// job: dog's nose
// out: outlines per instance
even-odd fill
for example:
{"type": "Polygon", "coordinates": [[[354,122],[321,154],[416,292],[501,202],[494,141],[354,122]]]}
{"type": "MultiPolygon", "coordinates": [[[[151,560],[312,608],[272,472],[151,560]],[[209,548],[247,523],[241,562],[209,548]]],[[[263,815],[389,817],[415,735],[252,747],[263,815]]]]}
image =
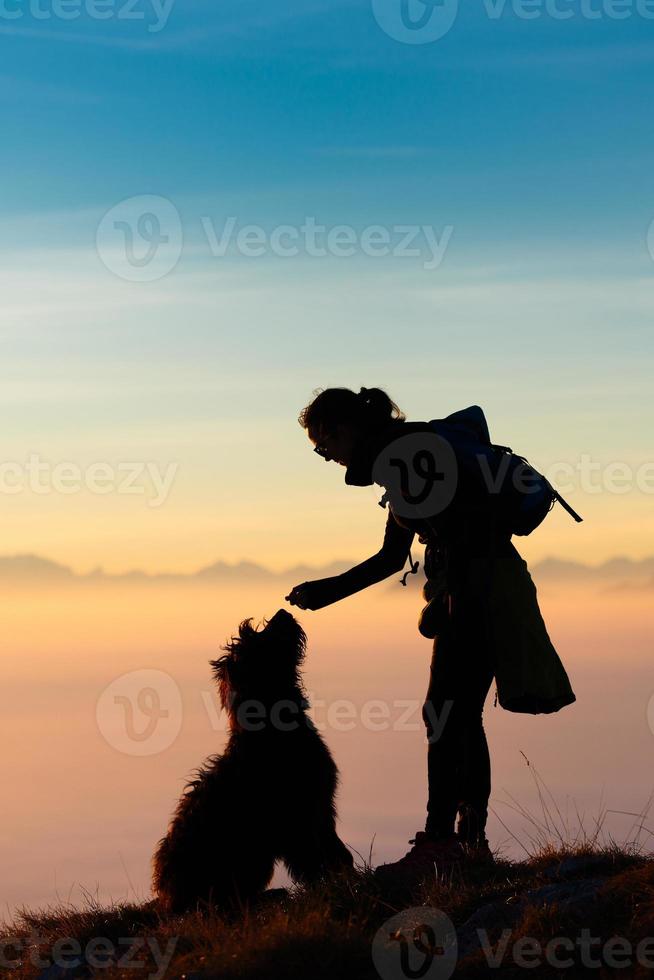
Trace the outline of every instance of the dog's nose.
{"type": "Polygon", "coordinates": [[[281,607],[268,622],[268,626],[273,624],[277,625],[294,620],[294,616],[285,609],[281,607]]]}
{"type": "Polygon", "coordinates": [[[289,611],[284,608],[280,608],[274,615],[271,621],[279,619],[292,619],[293,617],[289,611]]]}

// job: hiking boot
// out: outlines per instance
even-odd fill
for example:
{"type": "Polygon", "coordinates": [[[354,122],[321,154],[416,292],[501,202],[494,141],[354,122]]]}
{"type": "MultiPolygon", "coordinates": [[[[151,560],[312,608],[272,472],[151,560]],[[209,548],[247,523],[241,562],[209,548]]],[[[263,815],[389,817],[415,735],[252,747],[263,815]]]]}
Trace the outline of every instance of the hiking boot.
{"type": "Polygon", "coordinates": [[[460,839],[462,848],[466,861],[482,864],[495,864],[495,857],[485,836],[476,840],[468,841],[460,839]]]}
{"type": "Polygon", "coordinates": [[[434,838],[422,831],[418,831],[414,839],[408,841],[414,845],[405,856],[396,862],[380,865],[375,870],[374,875],[382,884],[397,885],[407,888],[415,887],[427,879],[437,877],[448,872],[462,861],[464,854],[458,837],[455,833],[439,838],[434,838]]]}

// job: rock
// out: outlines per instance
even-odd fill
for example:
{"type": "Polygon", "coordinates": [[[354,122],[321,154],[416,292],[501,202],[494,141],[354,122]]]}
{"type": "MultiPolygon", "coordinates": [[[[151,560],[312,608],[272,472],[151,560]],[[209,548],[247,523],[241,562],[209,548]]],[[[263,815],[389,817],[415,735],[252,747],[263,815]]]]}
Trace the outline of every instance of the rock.
{"type": "Polygon", "coordinates": [[[264,891],[258,898],[255,904],[257,909],[272,909],[281,906],[289,897],[289,890],[286,888],[271,888],[264,891]]]}
{"type": "Polygon", "coordinates": [[[458,947],[458,954],[460,958],[470,955],[481,948],[481,939],[478,931],[493,937],[505,928],[512,929],[522,916],[523,906],[520,902],[509,903],[505,900],[499,900],[485,905],[476,910],[457,931],[458,947]]]}
{"type": "Polygon", "coordinates": [[[556,903],[566,913],[582,917],[586,916],[606,878],[605,876],[550,884],[526,892],[509,900],[496,901],[480,907],[467,919],[457,931],[460,958],[468,956],[482,948],[482,939],[497,936],[504,929],[512,929],[519,921],[528,905],[539,907],[556,903]]]}
{"type": "Polygon", "coordinates": [[[584,855],[567,857],[544,869],[542,873],[546,878],[558,879],[582,875],[597,874],[606,871],[611,859],[601,854],[584,855]]]}
{"type": "Polygon", "coordinates": [[[91,970],[83,963],[79,963],[75,966],[65,967],[59,965],[53,964],[41,970],[37,976],[37,980],[84,980],[91,976],[91,970]]]}
{"type": "Polygon", "coordinates": [[[567,912],[576,911],[578,906],[588,907],[589,900],[593,901],[598,891],[607,879],[606,876],[550,884],[525,892],[523,902],[538,906],[556,903],[567,912]]]}

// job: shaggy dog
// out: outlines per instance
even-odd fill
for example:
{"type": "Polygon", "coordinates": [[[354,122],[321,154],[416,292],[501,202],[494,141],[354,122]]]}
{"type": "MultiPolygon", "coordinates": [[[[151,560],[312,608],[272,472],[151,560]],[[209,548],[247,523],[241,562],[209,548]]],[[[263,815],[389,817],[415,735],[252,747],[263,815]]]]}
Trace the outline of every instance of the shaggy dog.
{"type": "Polygon", "coordinates": [[[240,624],[239,633],[225,648],[226,654],[212,664],[222,704],[229,714],[230,732],[225,753],[207,760],[180,800],[165,838],[160,843],[154,858],[154,890],[164,911],[178,913],[209,904],[236,909],[261,893],[270,882],[276,859],[283,861],[295,882],[310,883],[330,872],[352,867],[352,856],[336,833],[335,793],[339,774],[329,751],[305,711],[307,704],[298,672],[305,654],[306,635],[291,614],[282,609],[260,631],[252,627],[250,619],[240,624]]]}

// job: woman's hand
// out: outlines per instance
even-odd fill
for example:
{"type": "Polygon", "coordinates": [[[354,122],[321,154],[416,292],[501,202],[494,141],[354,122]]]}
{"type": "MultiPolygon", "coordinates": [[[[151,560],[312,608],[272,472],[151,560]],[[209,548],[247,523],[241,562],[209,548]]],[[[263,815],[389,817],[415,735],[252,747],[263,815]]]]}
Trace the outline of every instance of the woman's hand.
{"type": "Polygon", "coordinates": [[[291,590],[290,594],[285,597],[290,604],[304,610],[317,610],[336,600],[331,585],[332,579],[324,579],[303,583],[295,587],[291,590]]]}

